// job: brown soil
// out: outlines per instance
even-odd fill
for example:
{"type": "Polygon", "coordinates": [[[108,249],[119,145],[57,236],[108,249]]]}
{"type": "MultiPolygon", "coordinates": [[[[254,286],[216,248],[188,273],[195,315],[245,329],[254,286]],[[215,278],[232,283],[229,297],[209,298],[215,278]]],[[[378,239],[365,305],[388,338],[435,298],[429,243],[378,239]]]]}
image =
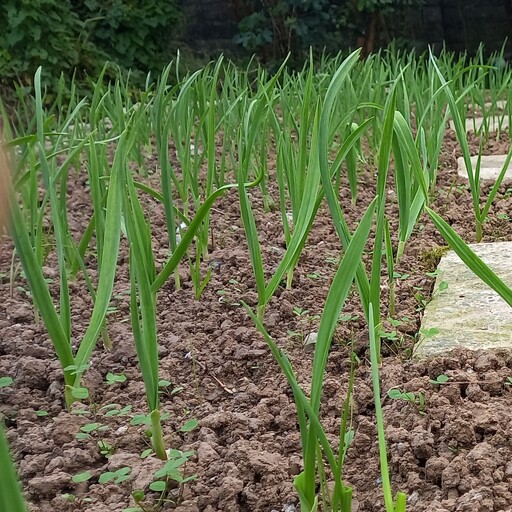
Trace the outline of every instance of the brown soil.
{"type": "MultiPolygon", "coordinates": [[[[293,397],[264,341],[238,302],[242,299],[254,305],[255,295],[249,258],[239,214],[235,190],[214,207],[211,224],[215,236],[208,263],[215,269],[201,301],[195,300],[187,266],[180,268],[184,287],[177,292],[170,281],[159,294],[159,331],[161,375],[180,391],[162,396],[162,409],[171,415],[163,424],[167,445],[180,450],[196,451],[185,472],[198,478],[185,486],[178,511],[294,511],[300,508],[291,482],[302,466],[300,443],[293,397]],[[190,417],[198,420],[199,427],[185,434],[178,430],[190,417]]],[[[114,350],[107,352],[98,344],[85,379],[92,396],[83,416],[64,410],[62,373],[43,325],[35,322],[26,283],[18,274],[11,293],[9,277],[13,247],[4,239],[0,259],[0,376],[13,376],[13,385],[0,389],[0,411],[5,417],[8,437],[32,512],[119,511],[135,504],[129,493],[134,489],[146,489],[161,462],[139,456],[148,445],[143,427],[130,425],[130,414],[147,412],[144,391],[130,330],[126,249],[122,251],[114,296],[116,309],[107,319],[114,350]],[[131,466],[131,479],[119,485],[97,483],[101,472],[131,466]],[[109,428],[84,440],[75,439],[82,426],[96,421],[109,428]],[[100,407],[110,404],[133,407],[129,415],[105,416],[100,407]],[[127,382],[110,385],[104,383],[107,372],[126,374],[127,382]],[[86,483],[74,484],[70,477],[88,469],[94,477],[86,483]],[[115,452],[108,460],[99,453],[99,439],[113,446],[115,452]],[[66,493],[77,495],[73,503],[62,496],[66,493]]],[[[385,340],[381,375],[383,395],[392,387],[425,395],[425,410],[412,403],[384,398],[384,410],[393,490],[407,493],[409,511],[451,512],[504,511],[512,509],[512,394],[504,383],[512,373],[512,353],[460,352],[429,361],[411,361],[409,357],[422,316],[418,292],[428,298],[433,282],[426,274],[435,268],[431,250],[445,244],[430,222],[422,216],[397,270],[404,277],[397,280],[397,326],[385,325],[387,331],[396,330],[396,339],[385,340]],[[442,373],[451,377],[451,383],[439,386],[428,382],[442,373]]],[[[349,298],[344,310],[351,319],[341,323],[329,356],[322,407],[323,426],[334,441],[339,431],[340,408],[346,394],[351,342],[361,362],[356,372],[353,425],[356,433],[348,452],[343,478],[354,488],[354,511],[384,511],[382,496],[367,337],[357,295],[349,298]]],[[[270,333],[289,357],[305,390],[311,374],[312,353],[302,349],[302,338],[316,329],[335,266],[332,259],[340,256],[340,246],[327,209],[323,206],[312,230],[290,290],[279,289],[268,308],[265,322],[270,333]],[[294,308],[308,310],[301,317],[294,308]]],[[[437,193],[431,205],[469,242],[475,238],[468,185],[456,175],[456,159],[460,154],[453,134],[448,134],[440,164],[437,193]]],[[[279,212],[264,212],[257,193],[253,193],[255,215],[268,271],[276,265],[285,250],[279,212]]],[[[512,240],[512,223],[499,213],[512,213],[511,184],[504,183],[491,210],[484,240],[512,240]]],[[[91,307],[83,282],[72,283],[73,335],[78,341],[86,329],[91,307]]],[[[363,170],[357,207],[345,206],[352,229],[375,192],[372,167],[363,170]]],[[[72,226],[80,233],[88,216],[83,180],[76,179],[70,197],[72,226]]],[[[152,204],[155,241],[165,240],[163,211],[152,204]]],[[[507,138],[489,143],[488,152],[496,153],[508,150],[507,138]]],[[[342,186],[342,201],[349,206],[348,186],[342,186]]],[[[48,276],[57,278],[51,258],[46,269],[48,276]]],[[[396,217],[396,204],[390,196],[390,213],[396,217]]],[[[165,245],[155,250],[165,258],[165,245]]],[[[155,494],[148,492],[148,503],[157,499],[155,494]]],[[[165,511],[175,506],[170,502],[162,504],[165,511]]]]}

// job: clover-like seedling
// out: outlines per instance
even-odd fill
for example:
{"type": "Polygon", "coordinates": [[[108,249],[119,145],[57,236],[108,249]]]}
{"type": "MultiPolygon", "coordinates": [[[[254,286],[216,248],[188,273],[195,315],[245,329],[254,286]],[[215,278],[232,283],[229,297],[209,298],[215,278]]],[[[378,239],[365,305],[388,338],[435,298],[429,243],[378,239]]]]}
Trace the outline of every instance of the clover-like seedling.
{"type": "Polygon", "coordinates": [[[432,379],[429,381],[431,384],[438,385],[444,384],[449,381],[449,377],[447,375],[441,374],[442,375],[438,375],[435,379],[432,379]]]}
{"type": "Polygon", "coordinates": [[[108,404],[100,408],[98,411],[104,413],[105,417],[124,416],[129,414],[132,410],[132,406],[130,405],[123,407],[116,403],[108,404]]]}
{"type": "Polygon", "coordinates": [[[122,512],[148,512],[147,509],[142,506],[142,501],[144,500],[145,496],[145,495],[144,491],[140,489],[135,489],[131,494],[137,506],[133,507],[124,508],[122,512]]]}
{"type": "Polygon", "coordinates": [[[64,368],[65,371],[72,375],[79,375],[83,374],[86,370],[90,368],[90,364],[84,364],[80,365],[69,365],[64,368]]]}
{"type": "Polygon", "coordinates": [[[9,386],[13,383],[13,379],[12,378],[8,376],[3,376],[5,377],[0,377],[0,388],[8,387],[9,386]]]}
{"type": "Polygon", "coordinates": [[[148,448],[141,452],[140,457],[142,459],[144,459],[150,456],[150,455],[154,454],[154,452],[152,448],[148,448]]]}
{"type": "Polygon", "coordinates": [[[183,452],[178,450],[171,449],[167,451],[168,456],[168,460],[162,468],[154,473],[155,480],[149,486],[152,491],[157,492],[165,492],[169,481],[172,480],[182,485],[197,478],[197,475],[192,475],[188,477],[184,477],[182,471],[182,467],[194,456],[195,452],[191,451],[187,451],[183,452]]]}
{"type": "Polygon", "coordinates": [[[101,432],[107,430],[109,427],[96,422],[92,422],[94,423],[89,423],[84,425],[80,427],[80,432],[75,435],[76,439],[81,440],[88,439],[92,436],[89,434],[96,432],[101,432]]]}
{"type": "Polygon", "coordinates": [[[302,317],[306,316],[309,312],[309,310],[296,306],[294,306],[293,309],[294,314],[300,317],[302,317]]]}
{"type": "Polygon", "coordinates": [[[107,459],[113,455],[115,451],[115,447],[112,445],[103,440],[99,440],[98,443],[98,447],[101,455],[107,459]]]}
{"type": "Polygon", "coordinates": [[[416,393],[412,392],[403,392],[396,388],[393,388],[388,391],[388,397],[395,400],[400,400],[407,401],[417,406],[420,413],[423,415],[425,406],[425,399],[424,394],[420,392],[416,393]]]}
{"type": "Polygon", "coordinates": [[[448,289],[448,285],[449,286],[447,281],[441,281],[438,288],[439,292],[442,292],[448,289]]]}
{"type": "Polygon", "coordinates": [[[392,331],[388,332],[381,329],[380,331],[379,329],[379,336],[382,338],[392,342],[397,341],[398,339],[397,331],[392,331]]]}
{"type": "Polygon", "coordinates": [[[71,493],[65,493],[60,496],[69,503],[75,503],[79,508],[82,504],[94,502],[93,501],[93,499],[87,496],[81,497],[71,493]]]}
{"type": "Polygon", "coordinates": [[[113,472],[106,472],[101,474],[99,478],[99,483],[104,484],[102,483],[107,483],[112,482],[115,484],[119,484],[129,479],[130,478],[131,468],[127,466],[125,466],[113,472]]]}
{"type": "Polygon", "coordinates": [[[346,313],[341,313],[339,317],[339,321],[344,322],[346,322],[355,321],[359,319],[359,315],[358,314],[346,313]]]}
{"type": "Polygon", "coordinates": [[[394,272],[393,274],[393,278],[396,279],[406,280],[407,279],[411,276],[409,275],[411,274],[405,273],[394,272]]]}
{"type": "Polygon", "coordinates": [[[173,386],[173,384],[171,381],[164,379],[160,379],[158,383],[159,389],[159,393],[166,396],[170,397],[182,391],[184,387],[180,386],[173,386]]]}
{"type": "Polygon", "coordinates": [[[85,482],[92,478],[92,474],[88,471],[86,471],[74,475],[72,478],[72,482],[76,483],[80,483],[85,482]]]}
{"type": "Polygon", "coordinates": [[[83,387],[71,387],[71,394],[74,399],[79,400],[84,400],[88,398],[89,398],[89,392],[87,388],[83,387]]]}
{"type": "Polygon", "coordinates": [[[132,496],[137,504],[138,503],[139,503],[144,499],[145,495],[144,491],[140,489],[134,489],[136,490],[132,491],[132,496]]]}
{"type": "MultiPolygon", "coordinates": [[[[131,426],[146,425],[151,425],[151,415],[138,414],[133,416],[130,422],[131,426]]],[[[161,421],[167,420],[170,416],[170,412],[164,412],[161,416],[161,421]]]]}
{"type": "Polygon", "coordinates": [[[439,333],[440,331],[440,329],[436,327],[430,327],[432,328],[424,329],[420,329],[420,334],[425,338],[429,338],[433,337],[439,333]]]}
{"type": "Polygon", "coordinates": [[[189,419],[187,422],[180,427],[179,431],[185,433],[185,432],[189,432],[195,429],[198,425],[198,421],[195,419],[189,419]]]}
{"type": "Polygon", "coordinates": [[[123,374],[115,374],[111,372],[108,372],[106,376],[106,380],[107,384],[112,385],[112,384],[121,383],[125,382],[127,379],[125,375],[123,374]]]}

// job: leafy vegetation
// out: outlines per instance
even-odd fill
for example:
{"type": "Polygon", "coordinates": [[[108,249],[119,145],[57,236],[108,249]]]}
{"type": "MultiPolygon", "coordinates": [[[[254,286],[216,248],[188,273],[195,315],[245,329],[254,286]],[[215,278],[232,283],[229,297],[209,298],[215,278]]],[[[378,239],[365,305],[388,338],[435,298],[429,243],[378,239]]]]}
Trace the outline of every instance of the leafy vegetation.
{"type": "MultiPolygon", "coordinates": [[[[149,77],[144,88],[135,90],[121,77],[107,87],[99,74],[93,96],[84,98],[76,86],[68,99],[59,87],[55,98],[45,97],[44,76],[40,67],[35,73],[31,92],[19,91],[25,107],[6,127],[7,148],[13,172],[9,188],[11,221],[9,229],[24,276],[13,273],[12,280],[26,280],[36,316],[45,325],[64,379],[62,398],[69,410],[88,417],[77,433],[78,440],[93,441],[102,457],[109,458],[117,448],[105,440],[106,418],[130,416],[129,426],[143,429],[147,446],[140,458],[156,455],[162,462],[147,490],[134,490],[135,510],[143,510],[146,491],[161,493],[154,507],[160,506],[174,484],[181,488],[196,476],[185,473],[193,453],[168,447],[168,430],[185,435],[199,424],[191,417],[169,428],[165,404],[181,387],[160,378],[159,333],[160,294],[164,285],[180,289],[183,277],[177,267],[184,262],[198,301],[209,282],[210,214],[220,198],[229,192],[240,201],[240,217],[251,263],[254,298],[243,303],[237,280],[231,279],[232,291],[217,290],[229,307],[243,307],[263,337],[292,389],[296,408],[304,466],[294,481],[303,512],[319,510],[350,511],[352,491],[343,480],[343,468],[354,433],[350,426],[355,360],[351,355],[349,384],[340,419],[339,437],[334,444],[322,426],[322,402],[325,372],[333,337],[340,320],[353,318],[342,310],[350,293],[358,295],[368,334],[384,499],[387,512],[404,512],[407,497],[399,491],[393,501],[387,455],[379,375],[383,341],[393,343],[398,337],[384,324],[399,325],[394,309],[383,310],[383,294],[393,292],[392,281],[408,277],[394,271],[422,215],[430,217],[447,243],[473,271],[512,305],[512,290],[478,258],[443,217],[428,206],[435,191],[439,156],[448,118],[464,124],[467,105],[483,100],[476,89],[490,68],[480,55],[469,62],[444,52],[439,58],[402,53],[376,54],[361,62],[359,52],[321,61],[319,73],[312,54],[302,72],[290,72],[285,61],[272,76],[259,67],[256,74],[220,59],[193,73],[183,73],[178,61],[170,63],[155,81],[149,77]],[[336,270],[319,321],[309,382],[303,387],[284,349],[277,344],[266,325],[267,312],[280,289],[294,287],[294,273],[324,199],[340,244],[339,252],[324,255],[336,270]],[[146,397],[145,410],[132,412],[130,403],[94,405],[86,385],[86,377],[99,339],[108,351],[112,344],[109,332],[121,243],[128,249],[129,322],[146,397]],[[254,207],[279,212],[285,249],[271,267],[261,246],[254,207]],[[375,197],[360,212],[357,226],[349,226],[341,193],[342,174],[347,173],[348,202],[355,206],[364,183],[358,167],[364,157],[373,167],[375,197]],[[90,205],[81,232],[72,231],[67,195],[73,168],[86,182],[90,205]],[[89,294],[91,315],[84,333],[73,323],[71,282],[81,278],[89,294]],[[149,156],[159,161],[159,174],[149,178],[145,162],[149,156]],[[158,229],[150,212],[159,207],[165,214],[164,231],[158,229]],[[391,230],[390,201],[397,201],[398,221],[391,230]],[[57,267],[54,280],[45,276],[49,260],[57,267]],[[165,255],[154,247],[165,231],[165,255]],[[275,180],[278,197],[270,198],[268,181],[275,180]],[[276,155],[273,173],[268,166],[270,150],[276,155]],[[91,410],[76,404],[89,402],[91,410]]],[[[129,485],[132,469],[125,465],[96,475],[91,468],[74,475],[74,483],[89,481],[129,485]]],[[[410,402],[423,414],[425,406],[424,393],[393,390],[387,396],[410,402]]],[[[489,207],[475,209],[475,238],[480,239],[489,207]]],[[[126,385],[127,377],[111,370],[103,385],[110,387],[126,385]]],[[[499,91],[508,100],[507,115],[512,116],[511,87],[499,91]]],[[[311,323],[308,311],[296,305],[294,315],[311,323]]],[[[424,308],[427,299],[421,287],[417,287],[419,307],[424,308]]],[[[10,376],[0,377],[0,388],[16,385],[10,376]]],[[[507,70],[492,70],[510,85],[511,75],[507,70]]],[[[467,144],[466,130],[456,129],[462,145],[467,144]]],[[[447,382],[441,374],[431,384],[439,386],[447,382]]],[[[320,272],[310,272],[310,279],[320,279],[320,272]]],[[[88,499],[68,494],[70,501],[88,499]]],[[[13,477],[5,485],[18,488],[13,477]]]]}
{"type": "MultiPolygon", "coordinates": [[[[183,19],[180,8],[175,0],[161,2],[150,0],[141,4],[124,0],[111,0],[104,2],[93,0],[82,1],[72,0],[5,0],[0,5],[0,19],[3,28],[0,37],[0,84],[4,97],[15,83],[30,87],[37,67],[42,66],[45,85],[52,94],[56,91],[61,74],[67,79],[74,74],[82,85],[87,77],[97,77],[107,60],[127,71],[132,68],[132,73],[145,75],[149,70],[159,73],[168,60],[167,56],[181,35],[183,19]]],[[[108,73],[116,74],[113,66],[108,73]]]]}
{"type": "Polygon", "coordinates": [[[246,0],[240,10],[249,13],[239,21],[239,32],[235,37],[235,41],[251,52],[256,52],[268,61],[283,59],[290,51],[298,62],[309,52],[309,48],[313,47],[318,51],[326,50],[329,54],[337,53],[341,47],[354,45],[363,47],[363,55],[367,55],[374,51],[378,43],[378,33],[380,20],[388,16],[403,12],[408,8],[421,6],[424,0],[344,0],[333,2],[326,0],[274,0],[270,2],[255,0],[246,0]]]}

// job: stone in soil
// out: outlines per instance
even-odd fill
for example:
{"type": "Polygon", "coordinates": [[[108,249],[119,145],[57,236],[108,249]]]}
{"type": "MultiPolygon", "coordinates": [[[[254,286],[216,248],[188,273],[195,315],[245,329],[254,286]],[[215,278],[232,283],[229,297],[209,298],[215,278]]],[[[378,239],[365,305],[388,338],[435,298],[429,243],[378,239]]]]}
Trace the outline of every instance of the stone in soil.
{"type": "MultiPolygon", "coordinates": [[[[489,155],[487,156],[481,156],[480,169],[480,179],[496,180],[501,172],[506,162],[507,155],[489,155]]],[[[467,169],[463,157],[459,157],[457,161],[458,167],[458,175],[467,179],[468,175],[467,169]]],[[[505,179],[512,179],[512,163],[509,164],[505,173],[505,179]]],[[[477,165],[478,156],[471,156],[471,164],[474,171],[477,165]]]]}
{"type": "MultiPolygon", "coordinates": [[[[466,132],[479,132],[484,124],[488,126],[488,131],[493,132],[500,131],[508,129],[509,121],[508,114],[503,116],[496,116],[484,118],[482,117],[466,118],[465,123],[466,132]]],[[[455,126],[453,120],[450,120],[449,125],[451,130],[455,130],[455,126]]]]}
{"type": "MultiPolygon", "coordinates": [[[[505,348],[512,349],[512,308],[493,290],[471,271],[454,252],[450,252],[442,258],[438,268],[439,271],[432,300],[427,306],[422,322],[421,337],[415,349],[415,355],[419,357],[427,357],[445,354],[456,348],[466,348],[471,350],[491,348],[505,348]]],[[[471,248],[508,286],[512,285],[512,242],[499,242],[497,243],[471,244],[471,248]]]]}

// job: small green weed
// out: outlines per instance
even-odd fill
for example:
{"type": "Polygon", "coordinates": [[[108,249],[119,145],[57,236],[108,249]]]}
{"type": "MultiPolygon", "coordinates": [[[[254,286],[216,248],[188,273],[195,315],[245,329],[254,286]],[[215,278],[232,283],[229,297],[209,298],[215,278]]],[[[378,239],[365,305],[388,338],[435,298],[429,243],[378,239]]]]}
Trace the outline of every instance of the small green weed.
{"type": "Polygon", "coordinates": [[[111,372],[108,372],[105,379],[106,379],[107,384],[111,385],[113,384],[126,382],[127,378],[124,374],[115,374],[111,372]]]}
{"type": "Polygon", "coordinates": [[[8,387],[9,386],[13,383],[13,379],[11,377],[5,376],[4,377],[0,377],[0,388],[8,387]]]}
{"type": "Polygon", "coordinates": [[[449,377],[447,375],[441,374],[434,379],[432,379],[429,381],[431,384],[438,385],[444,384],[448,382],[449,381],[449,377]]]}
{"type": "Polygon", "coordinates": [[[403,392],[396,388],[392,388],[387,392],[388,397],[394,400],[401,400],[406,401],[416,406],[420,414],[424,414],[425,406],[425,398],[424,393],[420,392],[415,393],[413,392],[403,392]]]}

